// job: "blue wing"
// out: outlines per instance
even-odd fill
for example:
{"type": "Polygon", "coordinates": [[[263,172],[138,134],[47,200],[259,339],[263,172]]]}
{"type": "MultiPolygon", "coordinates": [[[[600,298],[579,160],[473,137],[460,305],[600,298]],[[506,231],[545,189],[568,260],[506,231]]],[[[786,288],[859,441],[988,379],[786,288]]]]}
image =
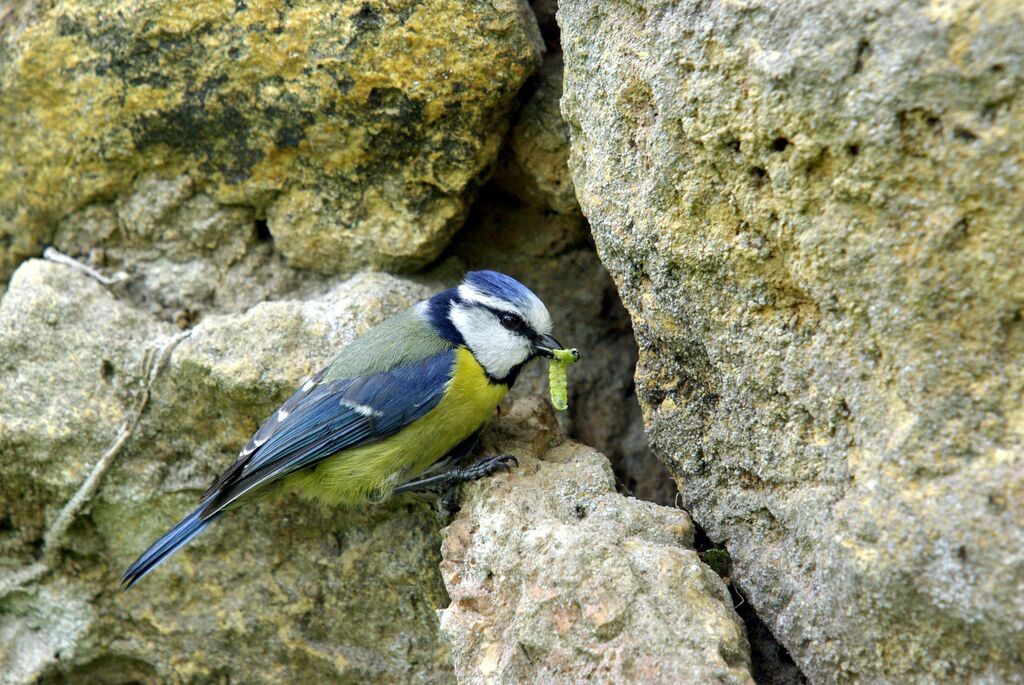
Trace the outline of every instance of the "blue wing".
{"type": "Polygon", "coordinates": [[[421,304],[369,330],[344,349],[341,355],[293,394],[259,429],[233,464],[202,497],[198,508],[159,539],[127,569],[121,579],[126,590],[213,523],[225,508],[253,490],[303,468],[307,468],[343,450],[385,438],[429,412],[442,398],[454,368],[455,354],[450,344],[436,335],[423,316],[421,304]]]}
{"type": "Polygon", "coordinates": [[[242,451],[239,458],[203,496],[199,510],[201,519],[206,520],[250,491],[303,468],[307,468],[343,450],[375,441],[398,432],[402,427],[423,416],[438,404],[451,377],[455,361],[455,351],[448,350],[416,363],[373,375],[324,381],[327,369],[320,372],[293,394],[261,427],[242,451]]]}

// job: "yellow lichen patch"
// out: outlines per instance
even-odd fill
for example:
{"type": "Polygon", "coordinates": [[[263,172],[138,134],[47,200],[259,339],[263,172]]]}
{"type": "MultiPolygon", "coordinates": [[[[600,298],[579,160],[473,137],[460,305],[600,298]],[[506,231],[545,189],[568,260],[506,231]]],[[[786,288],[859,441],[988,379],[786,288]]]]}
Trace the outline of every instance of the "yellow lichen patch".
{"type": "Polygon", "coordinates": [[[445,219],[430,218],[434,205],[461,206],[467,189],[494,161],[514,94],[539,63],[539,46],[515,3],[445,1],[418,5],[403,13],[384,1],[343,5],[313,0],[283,5],[271,2],[139,2],[113,0],[95,3],[67,2],[40,12],[24,27],[11,54],[0,60],[0,198],[0,272],[5,273],[25,256],[36,254],[63,217],[97,200],[106,201],[126,190],[137,175],[156,169],[170,175],[187,173],[220,203],[250,206],[263,213],[288,189],[306,190],[321,199],[300,209],[316,215],[305,227],[270,227],[294,244],[288,255],[307,255],[319,247],[318,261],[302,265],[334,271],[368,265],[418,266],[436,257],[452,233],[445,219]],[[368,191],[380,197],[375,219],[416,240],[396,240],[385,255],[368,238],[370,212],[360,203],[368,191]]]}

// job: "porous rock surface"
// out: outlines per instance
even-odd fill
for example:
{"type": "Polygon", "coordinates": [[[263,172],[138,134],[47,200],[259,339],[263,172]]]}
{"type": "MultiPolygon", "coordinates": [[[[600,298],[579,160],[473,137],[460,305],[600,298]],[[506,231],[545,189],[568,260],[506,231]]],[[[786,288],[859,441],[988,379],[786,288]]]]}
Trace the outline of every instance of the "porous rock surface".
{"type": "Polygon", "coordinates": [[[556,440],[551,411],[540,398],[524,398],[494,424],[487,441],[488,452],[516,454],[521,463],[512,473],[465,486],[462,510],[444,532],[442,572],[452,603],[441,612],[441,628],[452,647],[452,656],[459,683],[752,683],[746,634],[722,580],[692,550],[693,527],[684,511],[617,495],[608,461],[602,454],[574,442],[556,440]]]}
{"type": "Polygon", "coordinates": [[[55,248],[119,279],[115,291],[137,306],[186,329],[210,313],[241,312],[266,299],[293,296],[300,288],[325,284],[326,278],[291,267],[275,248],[265,223],[256,219],[254,209],[238,205],[222,205],[201,189],[200,177],[187,174],[171,177],[157,172],[140,175],[114,201],[93,203],[62,218],[51,240],[55,248]]]}
{"type": "Polygon", "coordinates": [[[422,266],[437,256],[464,218],[470,193],[497,156],[515,93],[540,64],[541,42],[536,21],[525,0],[336,3],[312,0],[284,4],[259,0],[233,2],[105,0],[101,2],[13,3],[0,15],[0,217],[0,274],[6,279],[20,260],[40,253],[64,217],[93,204],[113,201],[141,175],[155,173],[168,180],[186,175],[218,205],[252,210],[266,221],[280,251],[292,264],[331,273],[371,266],[408,269],[422,266]]]}
{"type": "Polygon", "coordinates": [[[714,540],[725,541],[733,558],[732,579],[813,682],[1024,683],[1024,195],[1024,17],[1019,3],[789,2],[770,0],[743,2],[564,0],[559,7],[566,75],[562,108],[572,136],[571,166],[578,198],[633,321],[640,350],[638,392],[653,447],[679,480],[686,508],[714,540]]]}

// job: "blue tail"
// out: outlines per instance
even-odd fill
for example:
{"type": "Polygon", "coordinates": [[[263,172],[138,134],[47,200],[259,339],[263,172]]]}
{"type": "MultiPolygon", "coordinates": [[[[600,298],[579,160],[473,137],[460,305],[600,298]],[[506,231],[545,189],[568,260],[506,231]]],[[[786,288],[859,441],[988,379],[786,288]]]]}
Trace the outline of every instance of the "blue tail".
{"type": "Polygon", "coordinates": [[[132,564],[124,573],[121,579],[123,590],[127,590],[140,580],[172,554],[186,544],[210,525],[219,516],[219,512],[203,520],[200,516],[202,506],[181,521],[173,528],[158,540],[132,564]]]}

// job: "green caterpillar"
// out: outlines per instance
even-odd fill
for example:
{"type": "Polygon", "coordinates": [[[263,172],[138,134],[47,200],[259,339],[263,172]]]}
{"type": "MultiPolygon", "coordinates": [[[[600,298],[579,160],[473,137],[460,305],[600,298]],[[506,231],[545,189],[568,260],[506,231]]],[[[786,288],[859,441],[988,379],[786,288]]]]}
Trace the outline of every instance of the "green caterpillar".
{"type": "Polygon", "coordinates": [[[549,363],[549,383],[551,400],[555,410],[562,411],[568,408],[567,395],[567,364],[579,361],[580,355],[577,349],[559,349],[553,351],[553,357],[549,363]]]}

